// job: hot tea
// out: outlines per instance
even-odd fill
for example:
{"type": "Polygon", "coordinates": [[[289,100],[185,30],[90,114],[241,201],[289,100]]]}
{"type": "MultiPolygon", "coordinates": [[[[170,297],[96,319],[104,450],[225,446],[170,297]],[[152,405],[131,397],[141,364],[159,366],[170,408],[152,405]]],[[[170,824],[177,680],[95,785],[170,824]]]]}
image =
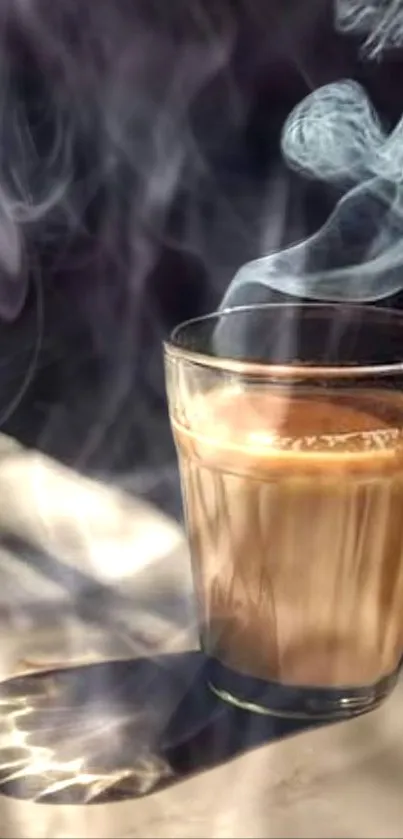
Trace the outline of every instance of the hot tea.
{"type": "Polygon", "coordinates": [[[224,386],[193,398],[182,424],[174,416],[173,425],[178,452],[204,649],[226,666],[242,674],[289,685],[334,687],[368,685],[395,671],[400,657],[402,642],[403,594],[403,397],[388,390],[294,391],[290,388],[250,388],[224,386]]]}

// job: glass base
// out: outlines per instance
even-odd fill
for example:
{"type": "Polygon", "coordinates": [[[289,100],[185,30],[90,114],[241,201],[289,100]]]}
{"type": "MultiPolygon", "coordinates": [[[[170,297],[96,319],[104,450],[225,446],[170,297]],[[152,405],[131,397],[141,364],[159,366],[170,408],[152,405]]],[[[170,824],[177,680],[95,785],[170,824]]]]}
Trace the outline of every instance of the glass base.
{"type": "Polygon", "coordinates": [[[359,688],[355,687],[326,688],[302,687],[274,682],[268,682],[240,674],[228,668],[215,659],[210,659],[208,680],[209,686],[216,696],[237,708],[259,714],[292,719],[319,720],[334,720],[345,719],[372,711],[391,693],[397,681],[398,670],[380,680],[376,684],[359,688]]]}

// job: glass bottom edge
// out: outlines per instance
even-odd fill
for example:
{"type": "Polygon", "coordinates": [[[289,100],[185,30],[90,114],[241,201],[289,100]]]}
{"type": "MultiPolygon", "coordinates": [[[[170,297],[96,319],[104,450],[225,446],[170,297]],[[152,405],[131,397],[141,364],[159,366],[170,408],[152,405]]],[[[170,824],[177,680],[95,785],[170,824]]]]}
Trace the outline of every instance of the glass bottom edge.
{"type": "Polygon", "coordinates": [[[209,688],[219,699],[236,708],[256,714],[299,720],[328,721],[346,719],[369,712],[377,707],[390,695],[396,684],[399,673],[398,669],[369,686],[359,687],[303,687],[258,679],[237,673],[216,660],[210,660],[207,679],[209,688]]]}

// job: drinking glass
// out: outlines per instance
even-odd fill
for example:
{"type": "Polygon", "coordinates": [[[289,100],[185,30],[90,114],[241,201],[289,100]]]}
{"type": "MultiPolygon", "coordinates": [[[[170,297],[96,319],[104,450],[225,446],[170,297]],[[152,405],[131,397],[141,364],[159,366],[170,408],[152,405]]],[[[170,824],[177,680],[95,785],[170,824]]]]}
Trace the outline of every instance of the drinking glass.
{"type": "Polygon", "coordinates": [[[179,325],[165,346],[166,380],[170,418],[178,455],[186,526],[190,545],[202,648],[209,658],[209,686],[223,700],[259,713],[313,719],[346,717],[370,710],[389,694],[396,681],[402,648],[403,574],[403,317],[396,311],[367,306],[302,304],[252,305],[218,312],[179,325]]]}

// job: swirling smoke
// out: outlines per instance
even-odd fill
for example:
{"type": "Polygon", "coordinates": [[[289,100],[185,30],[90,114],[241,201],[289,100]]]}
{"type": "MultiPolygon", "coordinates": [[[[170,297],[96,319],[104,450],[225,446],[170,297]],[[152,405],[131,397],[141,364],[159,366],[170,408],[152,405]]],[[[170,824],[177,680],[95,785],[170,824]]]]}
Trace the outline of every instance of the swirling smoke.
{"type": "Polygon", "coordinates": [[[386,50],[400,48],[403,43],[403,5],[401,0],[336,0],[336,27],[341,33],[357,35],[364,40],[363,53],[370,58],[379,59],[386,50]]]}
{"type": "MultiPolygon", "coordinates": [[[[354,81],[346,79],[321,87],[310,94],[292,111],[283,128],[281,145],[284,158],[289,167],[304,177],[319,181],[334,189],[337,197],[336,205],[322,228],[305,240],[244,265],[235,276],[222,302],[222,308],[249,302],[251,286],[261,286],[290,295],[321,300],[367,302],[380,300],[393,295],[403,289],[403,116],[391,132],[383,125],[362,86],[354,81]]],[[[394,2],[338,0],[336,7],[336,23],[340,31],[364,37],[364,52],[370,58],[378,57],[386,51],[403,45],[403,3],[399,0],[394,2]]]]}

